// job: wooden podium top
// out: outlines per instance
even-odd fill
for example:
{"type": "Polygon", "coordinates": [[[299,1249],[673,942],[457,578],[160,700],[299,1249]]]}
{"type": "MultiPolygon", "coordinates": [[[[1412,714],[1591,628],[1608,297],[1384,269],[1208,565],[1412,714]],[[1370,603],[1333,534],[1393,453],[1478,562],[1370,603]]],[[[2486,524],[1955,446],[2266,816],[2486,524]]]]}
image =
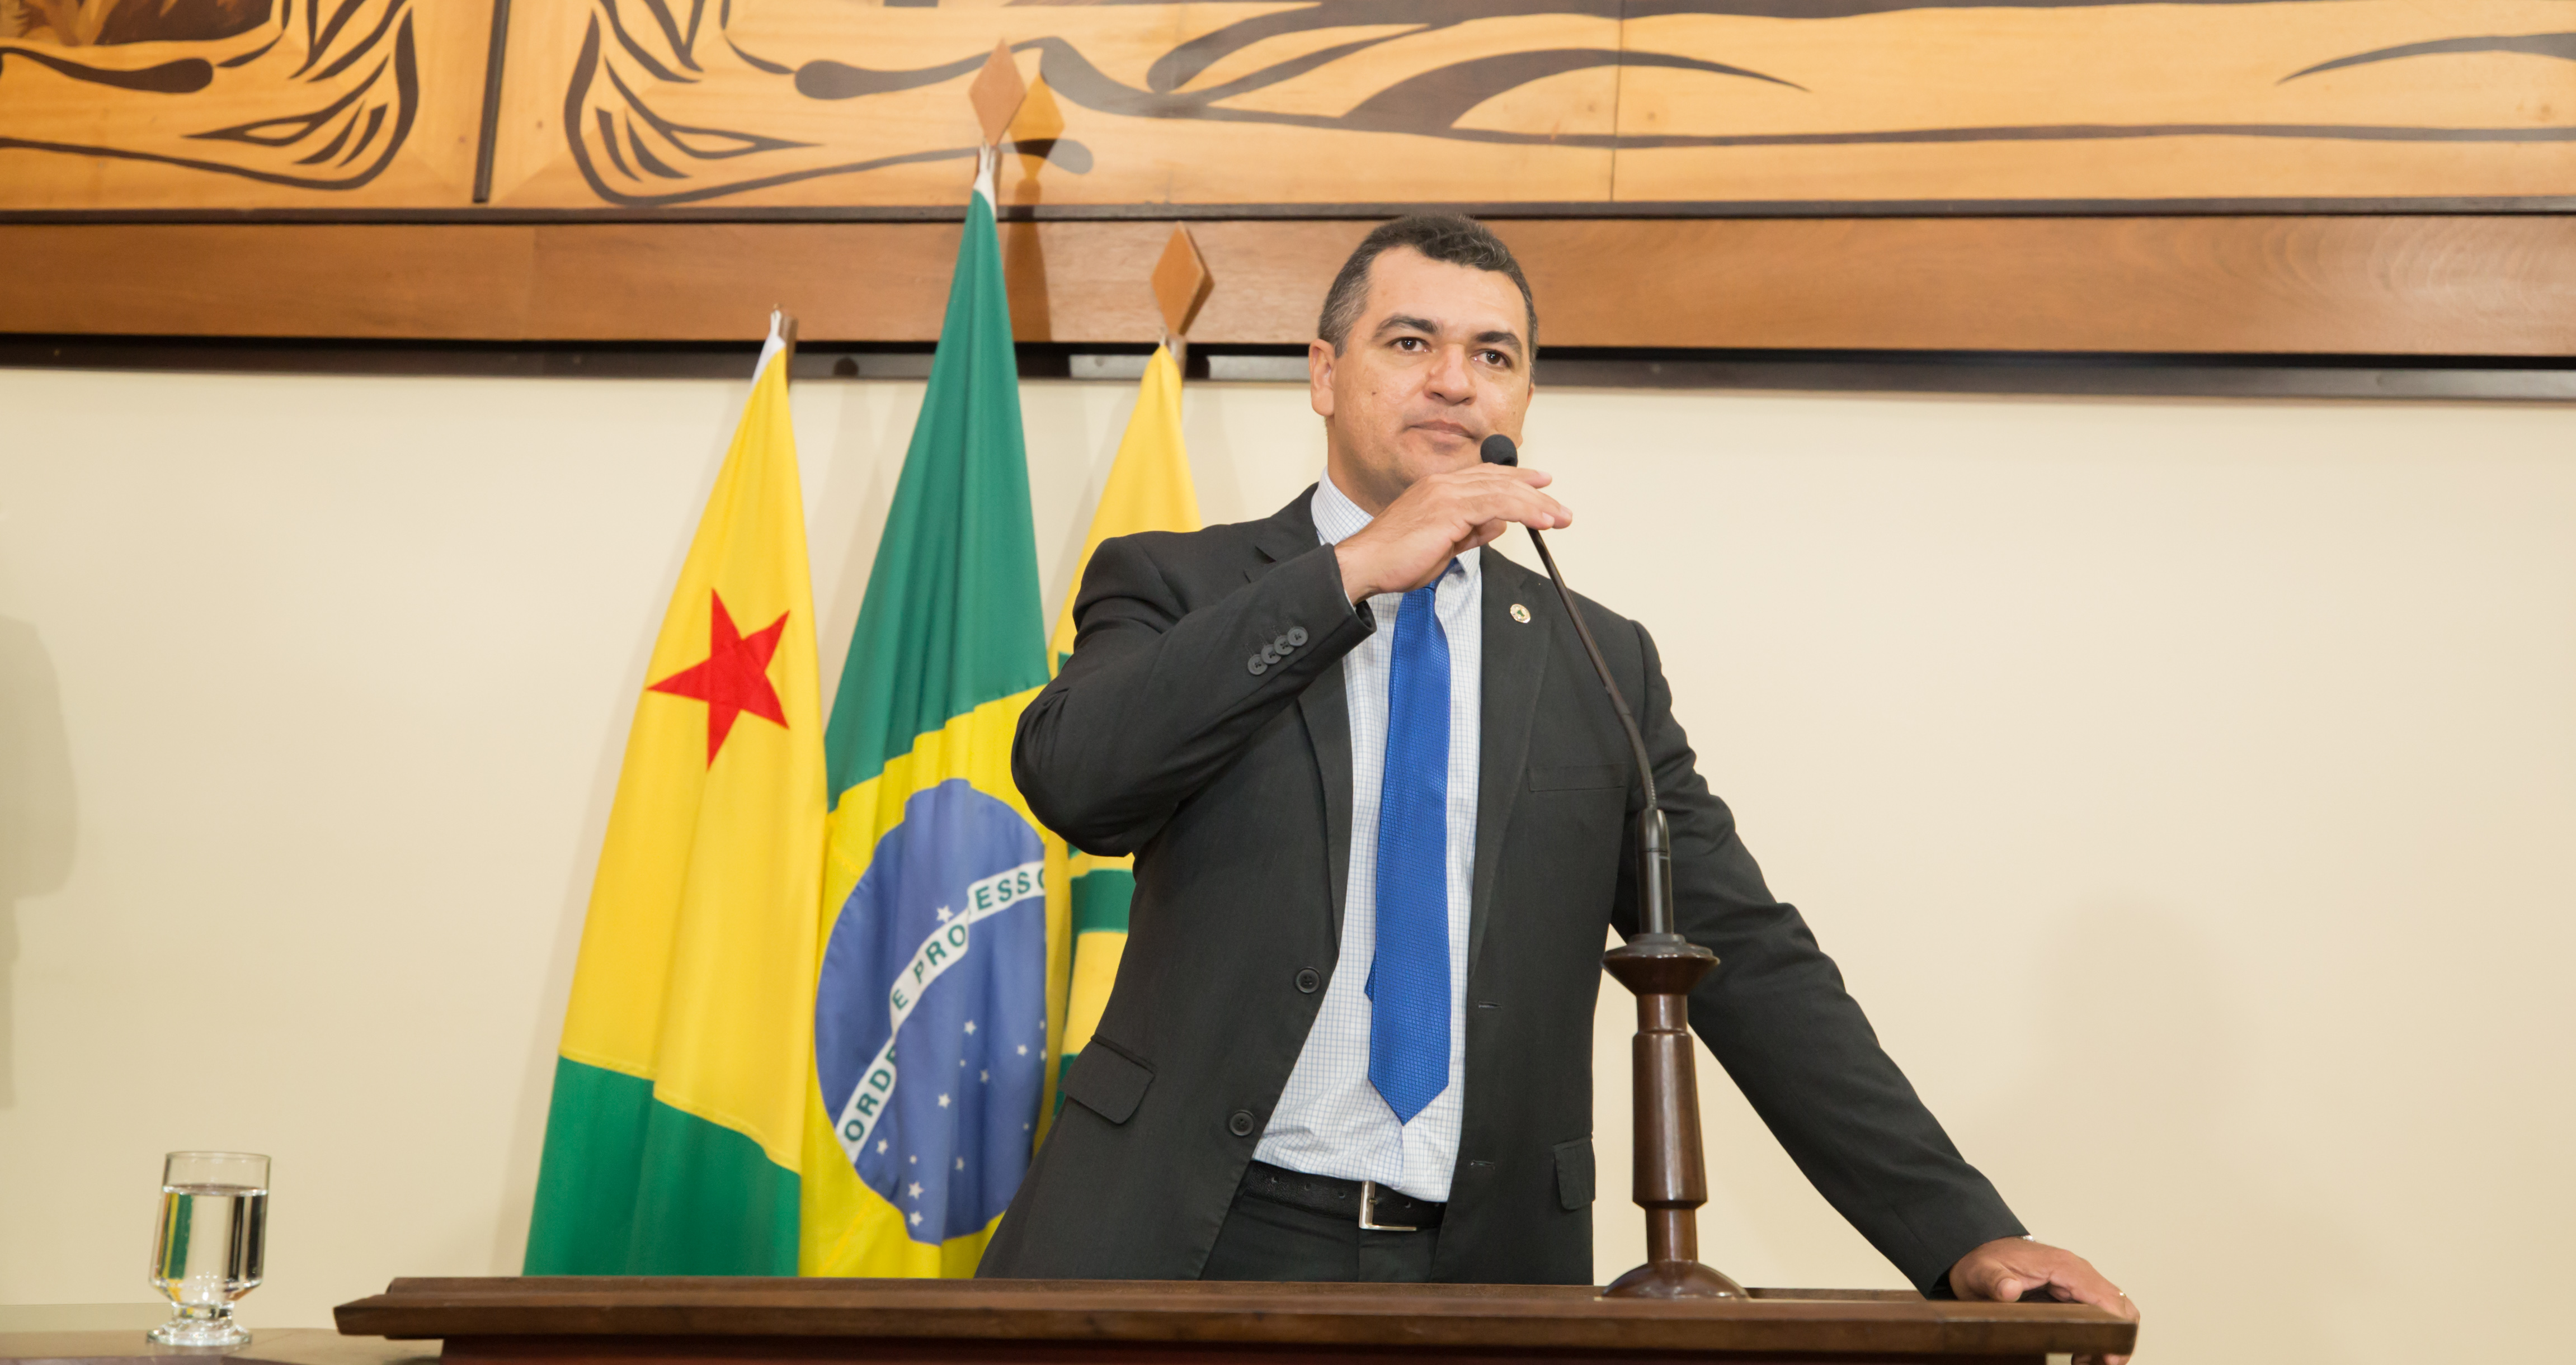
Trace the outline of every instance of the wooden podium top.
{"type": "Polygon", "coordinates": [[[343,1334],[444,1339],[449,1365],[739,1362],[758,1359],[974,1362],[1204,1362],[1387,1361],[1429,1352],[1451,1359],[1648,1361],[1681,1355],[1700,1360],[2038,1362],[2049,1354],[2127,1352],[2136,1328],[2086,1305],[1929,1302],[1909,1291],[1753,1290],[1749,1301],[1604,1300],[1589,1286],[1393,1285],[1181,1282],[531,1277],[397,1280],[386,1291],[335,1310],[343,1334]]]}

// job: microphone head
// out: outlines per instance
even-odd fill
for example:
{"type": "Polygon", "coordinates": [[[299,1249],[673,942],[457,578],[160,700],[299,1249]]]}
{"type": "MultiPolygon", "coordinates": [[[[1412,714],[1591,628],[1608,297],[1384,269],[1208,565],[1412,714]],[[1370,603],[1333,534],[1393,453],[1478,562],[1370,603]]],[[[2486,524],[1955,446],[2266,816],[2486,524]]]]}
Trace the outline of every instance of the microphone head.
{"type": "Polygon", "coordinates": [[[1484,463],[1508,466],[1518,466],[1518,453],[1515,443],[1506,435],[1497,433],[1485,437],[1480,446],[1480,458],[1484,463]]]}

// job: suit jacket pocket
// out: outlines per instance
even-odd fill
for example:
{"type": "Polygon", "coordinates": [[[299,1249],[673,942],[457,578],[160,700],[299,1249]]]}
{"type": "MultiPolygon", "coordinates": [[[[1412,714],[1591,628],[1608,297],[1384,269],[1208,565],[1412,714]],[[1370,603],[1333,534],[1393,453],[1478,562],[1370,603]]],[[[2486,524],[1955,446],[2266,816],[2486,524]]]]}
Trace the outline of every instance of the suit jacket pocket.
{"type": "Polygon", "coordinates": [[[1568,766],[1533,766],[1528,769],[1529,789],[1535,792],[1615,788],[1622,785],[1625,770],[1619,765],[1572,765],[1568,766]]]}
{"type": "Polygon", "coordinates": [[[1553,1147],[1560,1203],[1565,1210],[1578,1211],[1588,1207],[1595,1199],[1595,1163],[1592,1139],[1585,1137],[1558,1144],[1553,1147]]]}
{"type": "Polygon", "coordinates": [[[1151,1068],[1095,1036],[1078,1056],[1062,1083],[1065,1096],[1085,1106],[1113,1124],[1123,1124],[1134,1114],[1153,1077],[1151,1068]]]}

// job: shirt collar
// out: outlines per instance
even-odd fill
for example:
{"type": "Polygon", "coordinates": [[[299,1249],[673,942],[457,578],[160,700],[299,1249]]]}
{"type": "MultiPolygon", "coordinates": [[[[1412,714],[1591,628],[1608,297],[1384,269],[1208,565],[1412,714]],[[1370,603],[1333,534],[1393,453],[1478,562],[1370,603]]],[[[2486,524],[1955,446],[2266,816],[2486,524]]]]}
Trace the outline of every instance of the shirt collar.
{"type": "MultiPolygon", "coordinates": [[[[1310,511],[1316,526],[1319,543],[1332,546],[1356,534],[1370,524],[1374,518],[1339,489],[1327,471],[1319,480],[1310,501],[1310,511]]],[[[1469,582],[1478,581],[1481,573],[1481,554],[1469,553],[1452,561],[1452,571],[1464,574],[1469,582]]]]}

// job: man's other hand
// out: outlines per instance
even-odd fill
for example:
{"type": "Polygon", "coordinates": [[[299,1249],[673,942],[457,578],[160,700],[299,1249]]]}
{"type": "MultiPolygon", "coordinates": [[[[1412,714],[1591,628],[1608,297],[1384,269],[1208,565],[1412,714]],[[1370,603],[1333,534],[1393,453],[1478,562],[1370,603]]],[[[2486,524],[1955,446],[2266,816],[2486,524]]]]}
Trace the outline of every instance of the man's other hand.
{"type": "MultiPolygon", "coordinates": [[[[1952,1291],[1960,1300],[2014,1301],[2037,1289],[2059,1301],[2088,1303],[2134,1323],[2140,1316],[2136,1305],[2083,1258],[2071,1252],[2023,1238],[2003,1238],[1983,1244],[1960,1259],[1948,1273],[1952,1291]]],[[[2129,1356],[2078,1357],[2078,1365],[2097,1359],[2105,1365],[2123,1365],[2129,1356]]]]}
{"type": "Polygon", "coordinates": [[[1541,490],[1552,480],[1546,473],[1528,468],[1479,464],[1424,477],[1411,485],[1360,532],[1340,542],[1336,548],[1346,592],[1355,604],[1381,592],[1408,591],[1434,581],[1452,558],[1499,538],[1513,522],[1545,530],[1571,525],[1571,512],[1541,490]]]}

